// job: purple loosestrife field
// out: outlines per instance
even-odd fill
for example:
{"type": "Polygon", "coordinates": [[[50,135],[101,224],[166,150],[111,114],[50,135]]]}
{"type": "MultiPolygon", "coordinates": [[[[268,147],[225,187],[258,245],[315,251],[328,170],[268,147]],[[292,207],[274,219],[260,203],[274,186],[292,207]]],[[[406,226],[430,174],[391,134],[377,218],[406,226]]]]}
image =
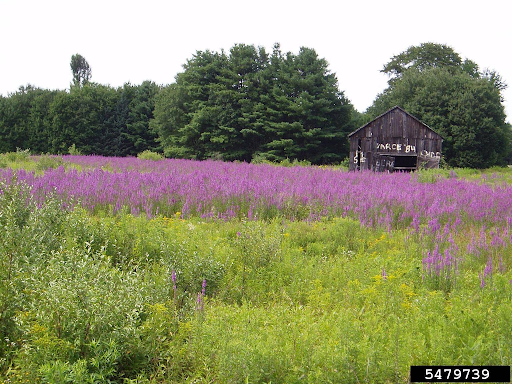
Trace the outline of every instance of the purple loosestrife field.
{"type": "Polygon", "coordinates": [[[509,365],[512,360],[512,204],[512,172],[505,170],[476,174],[465,170],[401,173],[348,172],[332,168],[178,160],[150,160],[88,156],[62,156],[55,161],[47,155],[44,159],[31,158],[0,171],[0,302],[5,303],[0,310],[0,383],[53,382],[63,376],[70,382],[119,382],[176,383],[205,378],[205,382],[409,382],[410,365],[509,365]]]}
{"type": "Polygon", "coordinates": [[[200,217],[206,219],[229,219],[233,218],[266,219],[281,217],[292,220],[316,220],[335,217],[350,217],[369,227],[382,227],[388,230],[406,230],[418,238],[424,248],[423,267],[427,277],[452,280],[464,255],[472,255],[503,266],[503,258],[499,251],[511,243],[510,227],[512,223],[512,186],[504,183],[486,183],[454,178],[438,178],[431,183],[419,182],[417,174],[401,173],[346,172],[334,169],[314,167],[278,167],[266,164],[228,163],[213,161],[174,160],[148,161],[135,158],[108,158],[96,156],[64,156],[64,163],[72,166],[50,169],[41,175],[22,170],[1,169],[0,178],[9,183],[14,181],[24,183],[32,187],[32,193],[42,201],[52,192],[69,204],[79,203],[92,213],[102,212],[115,213],[123,209],[135,215],[162,216],[200,217]],[[462,236],[464,240],[462,250],[458,245],[462,236]]]}
{"type": "Polygon", "coordinates": [[[212,161],[171,160],[149,161],[132,158],[109,158],[94,156],[64,156],[65,162],[81,165],[82,170],[62,167],[48,170],[42,175],[20,170],[1,169],[0,177],[8,183],[14,180],[30,185],[34,195],[41,199],[51,192],[70,202],[80,202],[83,207],[93,212],[103,209],[115,212],[124,208],[135,214],[146,214],[149,218],[158,215],[173,215],[179,211],[183,217],[198,216],[206,218],[271,218],[279,215],[291,219],[316,219],[339,216],[357,218],[365,226],[384,226],[388,230],[410,228],[419,231],[421,225],[427,225],[432,233],[452,232],[461,227],[496,227],[501,239],[512,222],[512,186],[471,182],[461,179],[439,179],[433,183],[419,183],[415,174],[401,173],[390,174],[369,172],[351,173],[338,170],[313,167],[281,167],[212,161]]]}

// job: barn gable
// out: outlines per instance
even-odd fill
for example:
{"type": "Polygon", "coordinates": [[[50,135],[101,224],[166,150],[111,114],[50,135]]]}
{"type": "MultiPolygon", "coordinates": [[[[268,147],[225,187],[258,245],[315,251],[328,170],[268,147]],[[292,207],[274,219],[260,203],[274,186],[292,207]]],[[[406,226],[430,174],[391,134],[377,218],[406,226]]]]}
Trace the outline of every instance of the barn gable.
{"type": "Polygon", "coordinates": [[[405,171],[416,170],[420,168],[435,168],[439,166],[443,138],[431,128],[398,106],[397,105],[383,114],[349,134],[350,146],[350,170],[360,170],[391,171],[398,170],[405,171]]]}

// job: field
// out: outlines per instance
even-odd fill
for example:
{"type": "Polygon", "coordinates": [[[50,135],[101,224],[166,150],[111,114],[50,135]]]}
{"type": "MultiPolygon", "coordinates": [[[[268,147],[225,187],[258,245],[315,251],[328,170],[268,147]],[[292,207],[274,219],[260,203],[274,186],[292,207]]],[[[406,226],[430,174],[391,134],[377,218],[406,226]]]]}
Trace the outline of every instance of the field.
{"type": "Polygon", "coordinates": [[[0,383],[407,383],[410,365],[512,365],[512,173],[507,169],[493,169],[482,172],[462,169],[427,171],[410,174],[349,173],[337,168],[234,163],[69,156],[33,156],[22,152],[0,155],[0,383]]]}

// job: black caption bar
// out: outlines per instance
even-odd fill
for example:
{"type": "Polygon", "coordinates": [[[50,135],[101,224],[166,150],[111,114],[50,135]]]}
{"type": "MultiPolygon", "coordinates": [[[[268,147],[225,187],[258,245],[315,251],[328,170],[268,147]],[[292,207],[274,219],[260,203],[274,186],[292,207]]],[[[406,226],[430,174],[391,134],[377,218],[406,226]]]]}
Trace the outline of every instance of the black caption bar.
{"type": "Polygon", "coordinates": [[[510,370],[510,366],[411,366],[410,373],[410,381],[413,382],[510,382],[511,378],[510,370]]]}

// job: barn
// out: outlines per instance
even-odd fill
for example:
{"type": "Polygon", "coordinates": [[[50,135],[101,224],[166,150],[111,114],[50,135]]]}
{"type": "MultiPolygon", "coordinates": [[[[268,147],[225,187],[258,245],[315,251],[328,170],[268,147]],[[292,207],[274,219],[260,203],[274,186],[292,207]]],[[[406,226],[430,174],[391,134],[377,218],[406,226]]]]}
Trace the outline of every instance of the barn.
{"type": "Polygon", "coordinates": [[[400,171],[411,171],[423,168],[439,168],[443,138],[431,128],[398,106],[396,106],[349,134],[350,146],[350,163],[349,170],[400,171]]]}

